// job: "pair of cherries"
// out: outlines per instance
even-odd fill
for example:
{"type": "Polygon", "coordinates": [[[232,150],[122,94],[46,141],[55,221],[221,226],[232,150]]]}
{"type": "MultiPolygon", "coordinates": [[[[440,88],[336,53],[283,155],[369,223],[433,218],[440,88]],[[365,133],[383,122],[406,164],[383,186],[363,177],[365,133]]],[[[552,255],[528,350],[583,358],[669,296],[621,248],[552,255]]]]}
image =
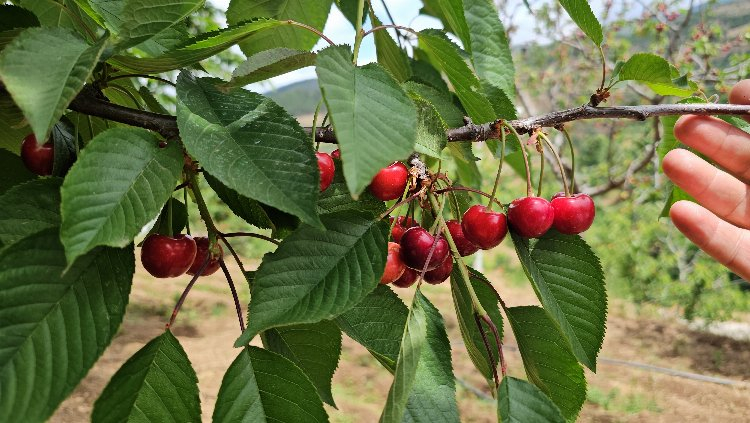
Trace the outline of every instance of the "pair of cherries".
{"type": "MultiPolygon", "coordinates": [[[[396,162],[380,170],[373,179],[369,187],[370,192],[377,198],[383,201],[388,201],[397,199],[402,195],[406,188],[408,181],[409,172],[406,166],[400,162],[396,162]]],[[[320,191],[323,192],[329,187],[333,180],[335,173],[335,168],[334,159],[341,159],[340,150],[336,149],[330,154],[318,152],[316,154],[320,176],[320,191]]]]}
{"type": "Polygon", "coordinates": [[[177,277],[185,274],[194,275],[198,273],[208,257],[208,262],[200,276],[207,276],[216,272],[220,266],[219,262],[223,256],[223,250],[219,244],[218,255],[209,257],[209,239],[205,237],[198,237],[194,238],[189,235],[180,234],[174,237],[158,234],[151,234],[143,243],[141,251],[141,260],[144,267],[152,276],[159,278],[166,278],[177,277]]]}
{"type": "Polygon", "coordinates": [[[432,284],[439,284],[447,280],[453,270],[453,262],[447,241],[442,236],[434,237],[425,229],[421,227],[411,218],[401,216],[396,219],[391,234],[395,242],[389,242],[387,262],[381,283],[385,284],[392,283],[396,286],[405,288],[414,284],[422,270],[426,267],[427,270],[424,275],[425,282],[432,284]]]}
{"type": "Polygon", "coordinates": [[[515,200],[508,206],[508,220],[512,229],[522,237],[531,238],[538,238],[545,234],[550,228],[554,228],[561,233],[569,235],[579,234],[590,228],[595,217],[595,206],[591,197],[586,194],[578,194],[567,196],[562,191],[552,197],[551,201],[538,197],[527,197],[515,200]]]}

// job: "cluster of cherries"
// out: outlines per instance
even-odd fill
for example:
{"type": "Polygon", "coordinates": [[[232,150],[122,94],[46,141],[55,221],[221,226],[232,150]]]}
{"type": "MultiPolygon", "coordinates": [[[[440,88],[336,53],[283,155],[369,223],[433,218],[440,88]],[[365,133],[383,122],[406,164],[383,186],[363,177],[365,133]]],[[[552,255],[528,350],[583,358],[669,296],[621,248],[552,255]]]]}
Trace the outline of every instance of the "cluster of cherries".
{"type": "Polygon", "coordinates": [[[220,266],[220,261],[223,257],[223,249],[218,245],[218,254],[212,255],[209,249],[210,240],[206,237],[198,237],[194,238],[189,235],[183,234],[172,237],[160,234],[151,234],[143,243],[141,251],[141,260],[144,267],[152,276],[159,278],[169,278],[181,276],[186,273],[194,276],[200,271],[208,258],[208,262],[199,276],[207,276],[216,272],[220,266]]]}

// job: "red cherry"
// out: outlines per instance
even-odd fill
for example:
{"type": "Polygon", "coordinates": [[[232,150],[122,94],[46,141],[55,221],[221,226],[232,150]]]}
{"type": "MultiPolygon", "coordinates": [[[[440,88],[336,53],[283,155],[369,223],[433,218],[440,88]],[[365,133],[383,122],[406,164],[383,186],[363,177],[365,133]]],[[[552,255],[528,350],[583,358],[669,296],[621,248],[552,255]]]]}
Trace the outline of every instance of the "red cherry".
{"type": "Polygon", "coordinates": [[[510,205],[508,209],[508,221],[511,228],[522,237],[529,238],[537,238],[542,236],[549,230],[553,223],[554,219],[554,210],[550,202],[543,198],[539,197],[525,197],[514,200],[510,205]]]}
{"type": "Polygon", "coordinates": [[[384,201],[394,200],[400,197],[405,190],[408,180],[409,173],[407,167],[400,162],[396,162],[379,171],[373,179],[369,187],[370,192],[376,197],[384,201]]]}
{"type": "Polygon", "coordinates": [[[336,149],[330,154],[332,158],[336,159],[340,159],[341,158],[341,154],[339,149],[336,149]]]}
{"type": "Polygon", "coordinates": [[[472,254],[479,250],[479,246],[475,244],[467,239],[463,230],[462,224],[455,220],[446,221],[446,225],[456,246],[458,251],[461,256],[467,256],[472,254]]]}
{"type": "Polygon", "coordinates": [[[326,153],[322,153],[318,152],[316,154],[320,176],[320,191],[322,192],[326,190],[331,184],[334,178],[335,172],[335,165],[331,156],[326,153]]]}
{"type": "Polygon", "coordinates": [[[433,270],[429,271],[425,273],[424,278],[425,282],[435,285],[443,282],[448,279],[451,274],[453,267],[453,262],[452,257],[448,257],[442,264],[433,270]]]}
{"type": "Polygon", "coordinates": [[[502,212],[494,211],[488,211],[485,206],[479,205],[474,205],[464,213],[462,223],[463,234],[467,240],[475,244],[480,248],[487,250],[495,247],[501,243],[507,234],[508,228],[506,216],[502,212]]]}
{"type": "MultiPolygon", "coordinates": [[[[201,268],[209,253],[209,239],[206,237],[196,237],[194,239],[196,244],[197,250],[195,258],[187,273],[190,275],[195,275],[201,268]]],[[[201,275],[202,276],[207,276],[216,272],[220,266],[219,260],[223,257],[223,250],[220,244],[217,244],[219,252],[218,257],[211,257],[209,261],[201,275]]]]}
{"type": "Polygon", "coordinates": [[[400,254],[401,247],[398,243],[392,242],[388,242],[388,251],[385,269],[380,281],[381,284],[387,284],[397,281],[402,275],[406,267],[401,259],[400,254]]]}
{"type": "Polygon", "coordinates": [[[426,230],[420,227],[412,227],[405,232],[401,239],[401,255],[402,259],[407,266],[420,271],[424,268],[433,245],[435,246],[426,269],[431,270],[439,266],[449,256],[449,247],[447,242],[443,237],[438,237],[437,240],[426,230]]]}
{"type": "Polygon", "coordinates": [[[173,238],[165,235],[153,234],[144,241],[141,251],[141,260],[144,267],[150,274],[158,278],[163,278],[176,277],[185,273],[192,265],[196,256],[197,250],[196,243],[192,237],[188,235],[178,235],[173,238]]]}
{"type": "Polygon", "coordinates": [[[394,285],[401,288],[407,288],[413,285],[416,281],[419,275],[419,274],[416,270],[406,267],[401,277],[397,280],[393,282],[393,286],[394,285]]]}
{"type": "Polygon", "coordinates": [[[563,193],[561,197],[558,192],[552,199],[551,204],[554,210],[554,218],[553,227],[563,234],[578,234],[587,230],[593,223],[595,216],[595,207],[592,198],[586,194],[577,194],[567,197],[563,193]]]}
{"type": "Polygon", "coordinates": [[[53,142],[49,141],[41,145],[38,143],[34,134],[30,134],[25,137],[21,146],[21,158],[26,167],[32,172],[38,175],[43,176],[51,175],[53,170],[54,156],[53,142]]]}
{"type": "MultiPolygon", "coordinates": [[[[392,237],[395,242],[400,242],[403,235],[409,228],[419,226],[415,220],[409,217],[403,216],[399,216],[396,220],[396,222],[393,226],[391,233],[392,237]]],[[[393,225],[393,217],[391,217],[390,221],[393,225]]]]}

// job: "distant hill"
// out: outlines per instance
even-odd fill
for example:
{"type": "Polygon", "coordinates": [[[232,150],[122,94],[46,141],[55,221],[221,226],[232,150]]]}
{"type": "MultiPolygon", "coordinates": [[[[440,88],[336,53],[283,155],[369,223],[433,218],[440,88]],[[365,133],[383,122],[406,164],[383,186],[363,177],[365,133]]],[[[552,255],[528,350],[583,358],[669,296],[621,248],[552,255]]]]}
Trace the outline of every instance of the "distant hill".
{"type": "MultiPolygon", "coordinates": [[[[312,79],[294,83],[266,93],[265,94],[283,107],[291,114],[295,116],[309,115],[313,114],[316,106],[321,98],[320,90],[316,79],[312,79]]],[[[321,113],[325,113],[325,105],[321,105],[321,113]]]]}

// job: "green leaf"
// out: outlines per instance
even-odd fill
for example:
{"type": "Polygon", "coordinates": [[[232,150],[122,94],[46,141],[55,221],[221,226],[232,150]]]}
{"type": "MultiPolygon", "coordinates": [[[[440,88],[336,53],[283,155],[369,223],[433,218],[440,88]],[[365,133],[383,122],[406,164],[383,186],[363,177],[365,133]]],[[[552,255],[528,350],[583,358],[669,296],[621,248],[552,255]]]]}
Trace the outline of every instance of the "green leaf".
{"type": "Polygon", "coordinates": [[[250,346],[243,349],[228,369],[223,379],[218,395],[212,421],[216,423],[233,422],[258,423],[274,422],[287,423],[306,422],[315,423],[329,422],[328,417],[313,385],[301,370],[290,361],[282,356],[260,348],[250,346]]]}
{"type": "Polygon", "coordinates": [[[662,218],[671,216],[669,213],[671,208],[676,202],[686,200],[684,201],[689,201],[696,202],[695,199],[686,192],[681,188],[671,183],[667,183],[667,190],[669,194],[662,209],[659,217],[662,218]]]}
{"type": "Polygon", "coordinates": [[[672,84],[671,72],[669,63],[661,57],[650,53],[636,53],[625,62],[620,70],[619,77],[620,81],[632,80],[642,82],[668,84],[672,84]]]}
{"type": "MultiPolygon", "coordinates": [[[[335,0],[335,4],[350,23],[354,26],[356,25],[358,10],[359,0],[335,0]]],[[[363,5],[362,18],[363,24],[367,16],[368,2],[363,5]]]]}
{"type": "Polygon", "coordinates": [[[325,230],[304,225],[284,240],[275,252],[266,255],[257,272],[253,287],[249,311],[250,317],[248,327],[234,345],[239,346],[246,345],[258,332],[272,327],[315,322],[336,317],[358,303],[377,286],[385,265],[389,226],[385,222],[372,219],[369,215],[352,212],[344,212],[321,216],[325,230]]]}
{"type": "Polygon", "coordinates": [[[81,258],[61,277],[67,261],[55,227],[30,236],[0,251],[0,393],[0,421],[16,421],[20,418],[29,423],[46,421],[62,401],[69,395],[107,347],[118,330],[126,308],[134,269],[133,248],[120,249],[100,248],[81,258]]]}
{"type": "Polygon", "coordinates": [[[53,125],[50,138],[53,144],[53,152],[54,150],[52,175],[57,176],[64,177],[76,159],[76,154],[78,140],[75,138],[75,128],[68,118],[64,116],[60,120],[53,125]]]}
{"type": "Polygon", "coordinates": [[[136,45],[149,39],[188,17],[199,8],[203,6],[204,0],[124,0],[118,34],[117,48],[123,49],[136,45]]]}
{"type": "Polygon", "coordinates": [[[259,52],[249,57],[233,71],[231,80],[223,86],[229,88],[244,86],[253,83],[266,80],[299,69],[314,65],[316,60],[317,55],[314,53],[282,47],[259,52]]]}
{"type": "Polygon", "coordinates": [[[385,212],[386,208],[384,202],[376,198],[368,191],[363,192],[357,200],[354,200],[346,185],[342,169],[341,161],[334,159],[336,166],[334,178],[331,184],[325,191],[321,193],[318,202],[318,213],[321,215],[347,211],[355,211],[369,214],[374,218],[385,212]]]}
{"type": "Polygon", "coordinates": [[[472,121],[478,124],[493,121],[495,117],[492,106],[488,100],[482,93],[481,84],[459,53],[458,47],[449,40],[440,32],[433,30],[424,30],[419,33],[419,46],[427,53],[434,64],[446,74],[462,104],[472,121]]]}
{"type": "MultiPolygon", "coordinates": [[[[322,31],[326,24],[333,0],[278,0],[274,1],[262,0],[232,0],[226,13],[228,22],[233,25],[251,19],[261,17],[276,19],[280,21],[291,20],[305,24],[322,31]]],[[[299,27],[285,26],[254,35],[240,43],[240,47],[246,56],[251,56],[260,51],[281,47],[310,51],[320,38],[315,34],[299,27]]]]}
{"type": "Polygon", "coordinates": [[[438,17],[446,24],[446,29],[452,31],[459,39],[467,51],[471,50],[472,46],[470,41],[471,37],[466,17],[464,15],[464,9],[462,0],[432,0],[424,2],[436,10],[438,17]]]}
{"type": "Polygon", "coordinates": [[[186,228],[188,221],[188,213],[186,205],[175,198],[170,198],[164,206],[157,220],[149,233],[150,234],[179,234],[186,228]],[[172,228],[169,227],[169,212],[170,203],[172,208],[171,212],[172,216],[172,228]]]}
{"type": "Polygon", "coordinates": [[[425,342],[421,350],[413,385],[405,409],[403,421],[410,422],[459,423],[459,415],[455,387],[455,377],[453,373],[450,343],[446,331],[443,319],[439,311],[421,292],[417,290],[417,302],[425,314],[426,332],[425,342]]]}
{"type": "Polygon", "coordinates": [[[299,217],[305,222],[315,225],[320,224],[315,208],[319,190],[319,173],[312,144],[298,122],[281,107],[268,98],[256,93],[240,89],[221,92],[215,87],[219,80],[210,78],[197,79],[184,72],[179,75],[177,86],[177,120],[183,142],[190,155],[200,161],[202,167],[225,185],[240,194],[299,217]]]}
{"type": "Polygon", "coordinates": [[[371,64],[364,67],[355,67],[351,61],[351,52],[348,46],[328,47],[319,53],[316,64],[318,79],[337,137],[343,160],[344,172],[349,190],[356,199],[380,170],[395,161],[405,159],[414,149],[417,116],[414,104],[389,73],[377,64],[371,64]]]}
{"type": "Polygon", "coordinates": [[[347,311],[338,316],[335,321],[339,328],[351,338],[366,348],[390,372],[394,372],[409,311],[398,296],[388,286],[380,285],[359,303],[347,311]]]}
{"type": "Polygon", "coordinates": [[[522,422],[557,423],[564,423],[565,419],[562,416],[558,407],[538,388],[529,382],[508,376],[505,376],[500,387],[498,397],[498,421],[504,423],[522,422]]]}
{"type": "MultiPolygon", "coordinates": [[[[657,147],[657,153],[659,157],[660,169],[664,158],[668,152],[680,146],[681,144],[674,134],[674,127],[679,117],[680,116],[662,116],[660,120],[662,127],[663,136],[657,147]]],[[[698,104],[705,103],[705,100],[698,97],[689,97],[678,102],[677,104],[698,104]]]]}
{"type": "Polygon", "coordinates": [[[481,304],[498,330],[500,339],[496,341],[491,330],[485,324],[483,327],[492,352],[491,357],[489,354],[477,326],[468,289],[459,269],[456,265],[451,275],[451,291],[461,334],[466,348],[470,358],[479,372],[483,375],[492,391],[496,390],[495,385],[493,369],[497,369],[499,362],[497,354],[496,342],[502,342],[503,332],[503,320],[499,308],[499,302],[496,294],[490,286],[490,282],[476,270],[470,269],[470,283],[481,304]]]}
{"type": "Polygon", "coordinates": [[[515,307],[507,309],[507,315],[517,341],[526,373],[530,381],[538,387],[556,404],[567,421],[575,420],[586,398],[586,382],[582,368],[571,351],[567,342],[557,328],[557,326],[542,308],[533,306],[515,307]]]}
{"type": "Polygon", "coordinates": [[[279,21],[268,19],[257,19],[219,30],[203,34],[193,38],[182,47],[157,57],[136,57],[119,55],[111,57],[108,61],[123,71],[152,74],[161,73],[183,68],[194,64],[213,56],[246,39],[255,32],[272,28],[283,24],[279,21]]]}
{"type": "Polygon", "coordinates": [[[201,418],[200,402],[197,377],[185,352],[179,342],[169,330],[153,339],[126,361],[112,377],[95,403],[91,419],[92,423],[151,421],[199,422],[201,418]]]}
{"type": "Polygon", "coordinates": [[[447,126],[431,103],[418,97],[413,97],[417,110],[416,146],[415,146],[416,152],[436,158],[441,158],[441,153],[447,144],[446,130],[447,126]]]}
{"type": "MultiPolygon", "coordinates": [[[[411,75],[411,69],[408,55],[393,39],[387,30],[380,30],[373,33],[375,44],[378,64],[379,63],[392,74],[397,81],[402,82],[406,81],[411,75]]],[[[374,13],[370,13],[373,28],[382,24],[374,13]]]]}
{"type": "Polygon", "coordinates": [[[596,359],[602,344],[606,325],[607,299],[603,272],[598,258],[582,238],[576,235],[564,235],[552,229],[531,246],[528,239],[512,234],[513,241],[519,258],[526,274],[543,306],[554,320],[569,343],[578,360],[592,370],[596,372],[596,359]]]}
{"type": "Polygon", "coordinates": [[[72,29],[82,33],[83,30],[73,16],[80,16],[76,6],[72,0],[21,0],[14,3],[20,3],[20,6],[34,13],[43,27],[56,27],[72,29]]]}
{"type": "Polygon", "coordinates": [[[60,187],[62,183],[62,178],[50,178],[36,179],[11,188],[0,197],[0,243],[4,245],[9,245],[26,237],[49,228],[60,226],[60,187]]]}
{"type": "MultiPolygon", "coordinates": [[[[410,64],[412,71],[412,75],[410,81],[426,85],[443,92],[448,93],[448,87],[439,71],[434,67],[425,59],[415,60],[410,58],[410,64]]],[[[415,56],[422,51],[416,45],[413,48],[415,56]]]]}
{"type": "Polygon", "coordinates": [[[288,359],[301,369],[310,378],[322,400],[330,405],[335,407],[334,401],[331,390],[332,378],[337,367],[341,351],[342,335],[337,326],[332,321],[322,321],[317,323],[291,326],[268,329],[261,334],[264,347],[288,359]]]}
{"type": "Polygon", "coordinates": [[[0,181],[0,196],[13,187],[20,184],[37,178],[37,176],[29,171],[27,169],[19,156],[5,149],[0,148],[0,168],[3,169],[3,177],[0,181]]]}
{"type": "Polygon", "coordinates": [[[505,28],[499,18],[497,9],[491,0],[463,0],[463,7],[471,39],[471,57],[477,76],[485,82],[499,88],[510,98],[515,96],[515,71],[511,52],[505,28]]]}
{"type": "Polygon", "coordinates": [[[390,388],[385,406],[380,418],[380,423],[399,423],[403,420],[410,394],[416,381],[419,362],[422,354],[422,350],[427,342],[427,315],[417,297],[421,295],[420,291],[416,291],[412,305],[402,337],[401,347],[395,369],[393,382],[390,388]]]}
{"type": "Polygon", "coordinates": [[[207,173],[203,173],[208,183],[218,196],[236,216],[240,217],[248,223],[258,228],[276,230],[275,225],[260,203],[239,194],[235,191],[227,187],[214,177],[207,173]]]}
{"type": "Polygon", "coordinates": [[[559,0],[560,3],[572,19],[585,34],[599,47],[603,42],[603,35],[602,28],[600,23],[594,14],[587,0],[559,0]]]}
{"type": "Polygon", "coordinates": [[[41,140],[47,139],[52,127],[61,117],[69,104],[81,89],[90,76],[106,44],[106,38],[91,47],[71,31],[59,28],[31,28],[24,31],[11,42],[0,54],[0,78],[18,106],[23,112],[37,138],[41,140]],[[50,57],[54,57],[54,66],[50,66],[50,57]]]}
{"type": "Polygon", "coordinates": [[[78,257],[100,245],[119,247],[127,246],[146,224],[157,217],[163,206],[171,196],[183,166],[182,152],[177,142],[170,142],[166,148],[158,148],[159,141],[153,133],[142,129],[130,128],[113,128],[98,135],[82,150],[80,158],[71,169],[62,186],[61,193],[62,200],[61,209],[62,216],[61,237],[70,265],[78,257]]]}
{"type": "Polygon", "coordinates": [[[34,13],[27,9],[13,5],[4,4],[0,6],[0,31],[5,31],[13,29],[41,26],[39,20],[34,13]]]}
{"type": "Polygon", "coordinates": [[[465,125],[463,120],[464,114],[453,102],[451,95],[447,90],[443,92],[431,86],[409,81],[403,84],[403,87],[411,97],[417,96],[426,101],[430,102],[440,116],[445,122],[448,127],[453,128],[465,125]]]}

